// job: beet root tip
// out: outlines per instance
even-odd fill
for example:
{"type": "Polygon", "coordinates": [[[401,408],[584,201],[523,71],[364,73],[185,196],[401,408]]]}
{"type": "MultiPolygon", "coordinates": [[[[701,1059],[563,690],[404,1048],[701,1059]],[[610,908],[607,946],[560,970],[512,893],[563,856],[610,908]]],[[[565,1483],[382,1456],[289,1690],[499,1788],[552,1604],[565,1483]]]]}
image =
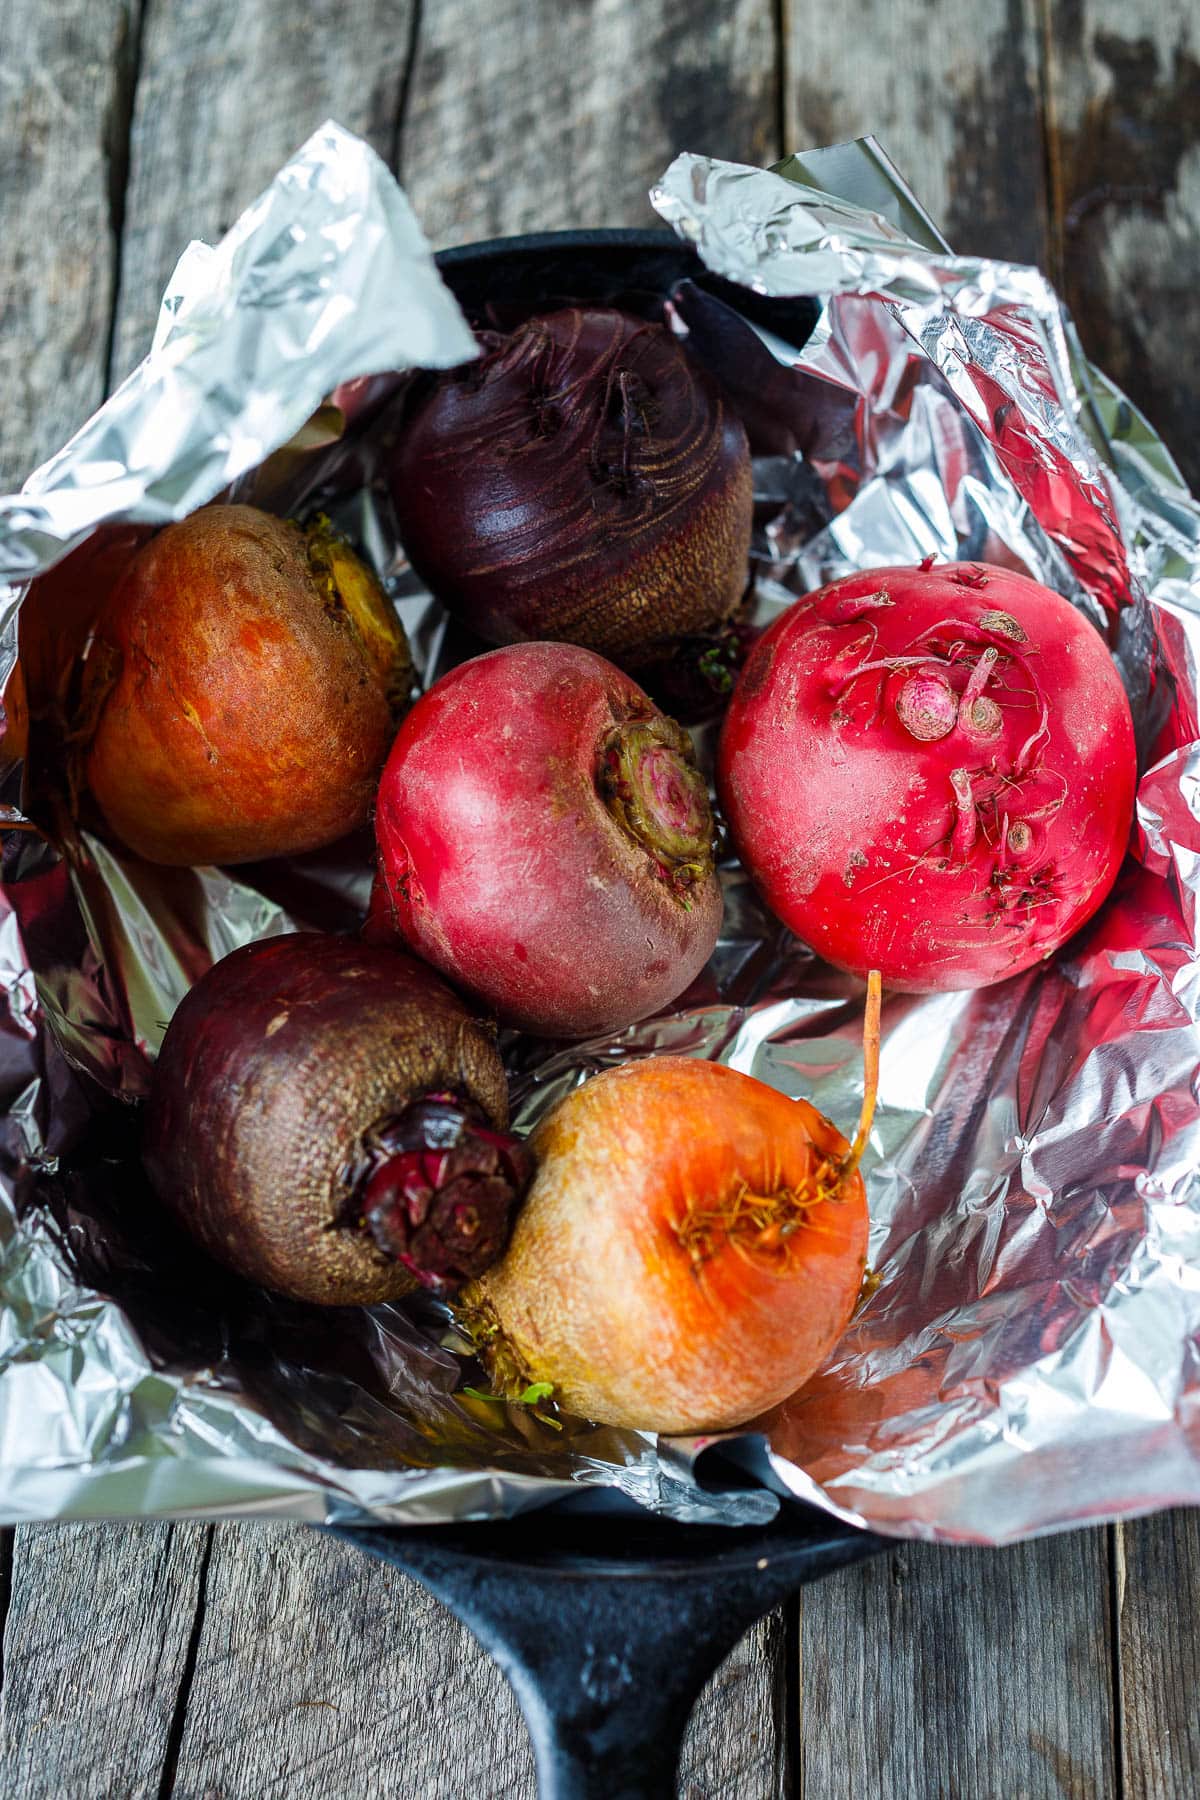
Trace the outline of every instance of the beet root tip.
{"type": "Polygon", "coordinates": [[[446,1093],[416,1101],[378,1134],[372,1146],[373,1162],[358,1185],[349,1223],[367,1229],[379,1249],[402,1264],[423,1286],[443,1295],[455,1292],[463,1282],[483,1272],[504,1253],[515,1213],[533,1172],[533,1158],[524,1144],[512,1135],[490,1129],[477,1109],[446,1093]]]}

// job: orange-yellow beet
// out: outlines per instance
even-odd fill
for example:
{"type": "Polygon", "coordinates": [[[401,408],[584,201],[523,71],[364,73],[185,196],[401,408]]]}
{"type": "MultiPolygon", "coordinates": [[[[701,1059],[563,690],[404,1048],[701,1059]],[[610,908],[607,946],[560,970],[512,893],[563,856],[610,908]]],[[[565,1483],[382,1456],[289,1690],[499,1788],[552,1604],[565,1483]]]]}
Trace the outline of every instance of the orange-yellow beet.
{"type": "Polygon", "coordinates": [[[85,667],[82,714],[94,728],[86,753],[86,780],[113,836],[146,859],[163,864],[233,863],[315,849],[365,822],[412,671],[405,636],[373,578],[347,547],[319,524],[306,530],[248,506],[216,505],[162,530],[135,557],[102,611],[85,667]]]}
{"type": "Polygon", "coordinates": [[[859,1295],[865,1266],[869,1215],[855,1153],[821,1113],[727,1067],[683,1058],[656,1057],[605,1072],[570,1094],[546,1119],[531,1140],[539,1168],[506,1255],[463,1296],[499,1386],[547,1380],[568,1410],[602,1422],[667,1433],[707,1432],[737,1426],[785,1399],[809,1378],[844,1331],[859,1295]]]}

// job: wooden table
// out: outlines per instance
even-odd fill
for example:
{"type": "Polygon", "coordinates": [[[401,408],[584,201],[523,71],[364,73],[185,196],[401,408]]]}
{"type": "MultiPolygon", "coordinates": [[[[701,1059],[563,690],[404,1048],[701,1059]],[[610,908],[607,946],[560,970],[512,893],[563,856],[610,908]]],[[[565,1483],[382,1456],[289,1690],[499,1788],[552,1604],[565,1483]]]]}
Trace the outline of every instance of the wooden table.
{"type": "MultiPolygon", "coordinates": [[[[445,244],[538,227],[649,222],[644,190],[680,147],[760,164],[790,149],[875,130],[958,248],[1042,263],[1069,298],[1090,351],[1146,408],[1200,483],[1200,25],[1194,0],[608,0],[0,0],[0,484],[14,483],[70,433],[145,351],[163,282],[188,238],[219,234],[314,126],[330,114],[369,139],[399,172],[433,242],[445,244]]],[[[509,1690],[463,1629],[412,1583],[307,1529],[269,1524],[19,1527],[0,1547],[4,1800],[157,1795],[226,1800],[276,1797],[529,1795],[531,1755],[509,1690]]],[[[755,1631],[713,1680],[692,1724],[681,1783],[687,1796],[841,1796],[1193,1795],[1200,1787],[1200,1540],[1198,1514],[1180,1513],[993,1553],[908,1546],[820,1585],[755,1631]]]]}

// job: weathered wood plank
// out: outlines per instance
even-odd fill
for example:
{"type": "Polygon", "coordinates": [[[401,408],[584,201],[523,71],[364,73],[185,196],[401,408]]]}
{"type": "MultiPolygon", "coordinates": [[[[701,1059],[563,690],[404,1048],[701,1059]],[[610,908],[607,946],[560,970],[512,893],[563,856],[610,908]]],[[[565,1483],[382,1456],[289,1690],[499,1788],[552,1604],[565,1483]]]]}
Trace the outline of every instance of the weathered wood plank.
{"type": "Polygon", "coordinates": [[[368,139],[386,160],[392,151],[408,60],[412,0],[310,0],[303,7],[278,0],[205,0],[205,4],[150,5],[145,20],[132,130],[113,374],[121,378],[146,352],[164,285],[190,238],[217,239],[315,128],[329,115],[368,139]]]}
{"type": "Polygon", "coordinates": [[[802,1695],[800,1792],[825,1800],[850,1796],[963,1796],[967,1800],[1040,1800],[1041,1796],[1086,1800],[1116,1794],[1106,1540],[1100,1531],[1044,1540],[998,1553],[910,1544],[807,1589],[802,1600],[801,1648],[802,1695]]]}
{"type": "MultiPolygon", "coordinates": [[[[137,51],[137,12],[132,0],[59,0],[50,8],[0,0],[0,89],[4,97],[4,130],[0,134],[0,316],[0,486],[15,485],[89,416],[105,392],[124,191],[126,138],[137,51]]],[[[153,1525],[132,1530],[75,1526],[6,1532],[0,1588],[1,1760],[5,1797],[156,1793],[187,1641],[204,1531],[153,1525]]]]}
{"type": "Polygon", "coordinates": [[[1057,233],[1057,273],[1088,353],[1130,394],[1158,427],[1194,485],[1200,484],[1200,428],[1194,372],[1200,362],[1200,311],[1195,298],[1200,274],[1200,39],[1195,0],[1157,0],[1132,7],[1123,0],[1039,0],[1045,10],[1045,81],[1050,122],[1050,162],[1057,233]]]}
{"type": "MultiPolygon", "coordinates": [[[[529,1741],[509,1686],[463,1627],[419,1585],[341,1542],[330,1541],[305,1528],[231,1525],[216,1528],[186,1719],[171,1788],[176,1800],[202,1800],[214,1791],[227,1800],[294,1800],[318,1791],[332,1800],[367,1794],[374,1800],[441,1800],[474,1793],[525,1799],[535,1792],[529,1741]]],[[[781,1792],[781,1745],[774,1683],[781,1664],[781,1630],[769,1622],[749,1637],[717,1673],[692,1723],[680,1778],[683,1795],[770,1800],[781,1792]]]]}
{"type": "Polygon", "coordinates": [[[778,1800],[791,1789],[788,1746],[787,1631],[784,1609],[778,1609],[749,1632],[713,1676],[699,1698],[684,1740],[679,1773],[679,1800],[778,1800]]]}
{"type": "Polygon", "coordinates": [[[478,1793],[522,1797],[533,1794],[531,1753],[505,1680],[459,1625],[417,1584],[341,1542],[327,1540],[304,1528],[228,1524],[217,1528],[190,1698],[172,1790],[177,1800],[198,1800],[214,1790],[228,1800],[310,1795],[392,1797],[478,1793]]]}
{"type": "Polygon", "coordinates": [[[400,174],[431,240],[443,245],[538,229],[655,223],[646,198],[648,188],[677,150],[691,149],[758,164],[780,154],[774,0],[597,0],[593,5],[563,4],[561,0],[493,0],[484,17],[470,0],[440,0],[424,10],[399,150],[400,174]]]}
{"type": "Polygon", "coordinates": [[[0,1787],[7,1800],[100,1800],[157,1795],[188,1655],[189,1636],[209,1531],[199,1525],[61,1525],[20,1529],[4,1638],[4,1685],[0,1703],[0,1787]]]}
{"type": "Polygon", "coordinates": [[[783,0],[787,29],[784,85],[787,150],[805,148],[874,133],[956,249],[1045,264],[1046,218],[1038,77],[1038,31],[1034,0],[976,0],[971,6],[930,5],[927,0],[873,0],[854,9],[852,29],[845,10],[821,0],[783,0]]]}
{"type": "Polygon", "coordinates": [[[1117,1583],[1124,1792],[1128,1800],[1169,1800],[1195,1793],[1200,1785],[1200,1511],[1178,1511],[1118,1527],[1117,1583]]]}
{"type": "Polygon", "coordinates": [[[104,350],[109,328],[116,255],[112,203],[113,150],[121,138],[130,64],[130,20],[125,0],[58,0],[54,6],[30,6],[26,0],[0,0],[0,321],[0,492],[14,488],[88,417],[104,394],[104,350]]]}

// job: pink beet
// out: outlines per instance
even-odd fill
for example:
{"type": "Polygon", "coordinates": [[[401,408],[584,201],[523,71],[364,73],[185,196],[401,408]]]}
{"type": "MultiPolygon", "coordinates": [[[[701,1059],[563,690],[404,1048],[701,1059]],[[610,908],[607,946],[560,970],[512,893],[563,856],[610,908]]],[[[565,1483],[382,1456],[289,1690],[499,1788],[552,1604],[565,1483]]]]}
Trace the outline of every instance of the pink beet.
{"type": "Polygon", "coordinates": [[[1135,750],[1128,702],[1108,650],[1096,629],[1063,598],[1022,576],[985,565],[877,569],[840,580],[798,602],[763,635],[747,662],[723,727],[718,766],[718,790],[740,854],[771,910],[825,958],[860,975],[877,966],[892,987],[921,991],[974,987],[997,981],[1049,955],[1097,909],[1112,886],[1127,845],[1136,779],[1135,750]]]}
{"type": "Polygon", "coordinates": [[[591,651],[559,643],[529,643],[499,650],[454,668],[417,703],[400,730],[383,775],[375,818],[380,868],[370,928],[374,936],[389,930],[509,1024],[547,1036],[580,1037],[618,1030],[666,1005],[686,988],[713,951],[723,910],[713,859],[714,826],[708,798],[685,731],[658,710],[631,679],[591,651]]]}

